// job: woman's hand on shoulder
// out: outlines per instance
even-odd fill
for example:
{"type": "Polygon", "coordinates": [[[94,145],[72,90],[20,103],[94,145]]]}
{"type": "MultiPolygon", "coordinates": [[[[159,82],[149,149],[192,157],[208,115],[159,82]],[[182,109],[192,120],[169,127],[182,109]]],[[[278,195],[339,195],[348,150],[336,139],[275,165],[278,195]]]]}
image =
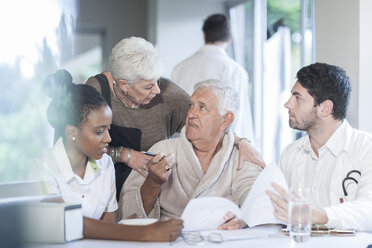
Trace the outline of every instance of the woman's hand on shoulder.
{"type": "Polygon", "coordinates": [[[264,168],[266,165],[260,153],[251,143],[245,140],[241,140],[238,145],[239,153],[239,161],[238,170],[240,170],[242,168],[245,161],[248,161],[258,165],[262,167],[260,168],[264,168]]]}

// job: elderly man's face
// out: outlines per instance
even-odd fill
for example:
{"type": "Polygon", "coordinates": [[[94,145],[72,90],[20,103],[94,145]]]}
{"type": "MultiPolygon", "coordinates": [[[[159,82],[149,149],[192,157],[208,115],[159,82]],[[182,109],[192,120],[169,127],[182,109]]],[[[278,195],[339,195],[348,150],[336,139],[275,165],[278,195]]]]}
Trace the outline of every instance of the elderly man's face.
{"type": "Polygon", "coordinates": [[[191,141],[203,140],[207,141],[214,138],[220,134],[220,132],[224,130],[223,124],[224,122],[224,116],[221,116],[218,111],[218,97],[214,94],[212,89],[208,88],[203,88],[194,92],[194,93],[191,97],[190,104],[190,108],[186,120],[186,134],[187,138],[191,141]]]}

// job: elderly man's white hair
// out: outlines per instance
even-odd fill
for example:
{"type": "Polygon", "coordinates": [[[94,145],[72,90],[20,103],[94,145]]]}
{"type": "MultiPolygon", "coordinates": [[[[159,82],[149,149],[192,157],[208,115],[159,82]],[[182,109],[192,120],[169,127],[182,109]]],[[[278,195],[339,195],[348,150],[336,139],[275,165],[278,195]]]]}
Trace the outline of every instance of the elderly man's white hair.
{"type": "Polygon", "coordinates": [[[240,107],[239,104],[238,93],[231,87],[224,83],[219,80],[215,80],[213,79],[209,80],[201,81],[194,86],[194,92],[197,90],[204,88],[211,88],[216,96],[217,96],[219,105],[218,107],[220,115],[224,115],[227,111],[229,111],[233,112],[235,116],[240,107]]]}
{"type": "Polygon", "coordinates": [[[160,60],[159,56],[156,50],[153,45],[149,42],[142,38],[136,37],[129,37],[121,40],[112,50],[109,61],[110,65],[110,70],[112,74],[115,81],[122,79],[126,80],[129,84],[135,83],[141,80],[149,80],[158,79],[164,71],[164,67],[160,60]]]}

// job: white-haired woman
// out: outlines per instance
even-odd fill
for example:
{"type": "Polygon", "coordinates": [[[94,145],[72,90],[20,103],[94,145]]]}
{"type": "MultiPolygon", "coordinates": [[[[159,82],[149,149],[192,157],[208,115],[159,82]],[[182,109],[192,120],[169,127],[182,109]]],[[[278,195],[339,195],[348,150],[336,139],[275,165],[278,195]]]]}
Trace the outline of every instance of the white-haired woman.
{"type": "MultiPolygon", "coordinates": [[[[163,66],[157,52],[152,44],[141,38],[133,37],[121,40],[113,49],[110,58],[110,72],[104,72],[88,79],[87,84],[100,91],[111,106],[113,114],[113,120],[110,133],[113,140],[110,144],[109,154],[115,162],[122,162],[130,166],[115,164],[118,195],[123,183],[129,174],[132,168],[143,175],[147,173],[146,163],[151,157],[138,151],[147,151],[153,144],[170,137],[175,133],[179,133],[184,125],[189,107],[190,96],[182,89],[167,79],[160,77],[163,72],[163,66]]],[[[242,142],[245,156],[241,156],[241,161],[249,159],[254,162],[260,163],[260,156],[255,149],[246,142],[242,142]]]]}

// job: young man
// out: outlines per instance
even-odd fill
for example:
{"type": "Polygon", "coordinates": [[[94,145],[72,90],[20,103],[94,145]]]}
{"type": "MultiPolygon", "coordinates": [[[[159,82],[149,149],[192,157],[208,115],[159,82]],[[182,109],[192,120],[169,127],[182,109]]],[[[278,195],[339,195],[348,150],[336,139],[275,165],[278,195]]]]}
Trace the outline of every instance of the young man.
{"type": "MultiPolygon", "coordinates": [[[[342,228],[350,228],[362,231],[372,231],[372,136],[352,128],[345,118],[349,102],[351,88],[349,79],[344,70],[336,66],[321,63],[317,63],[302,68],[297,74],[297,81],[292,90],[292,95],[284,106],[289,110],[289,126],[295,129],[307,131],[307,135],[288,146],[284,151],[280,160],[280,166],[290,187],[310,187],[312,194],[312,224],[325,224],[329,227],[342,228]]],[[[273,192],[268,192],[275,209],[275,216],[286,223],[288,219],[288,193],[278,185],[272,184],[281,197],[273,192]]]]}

